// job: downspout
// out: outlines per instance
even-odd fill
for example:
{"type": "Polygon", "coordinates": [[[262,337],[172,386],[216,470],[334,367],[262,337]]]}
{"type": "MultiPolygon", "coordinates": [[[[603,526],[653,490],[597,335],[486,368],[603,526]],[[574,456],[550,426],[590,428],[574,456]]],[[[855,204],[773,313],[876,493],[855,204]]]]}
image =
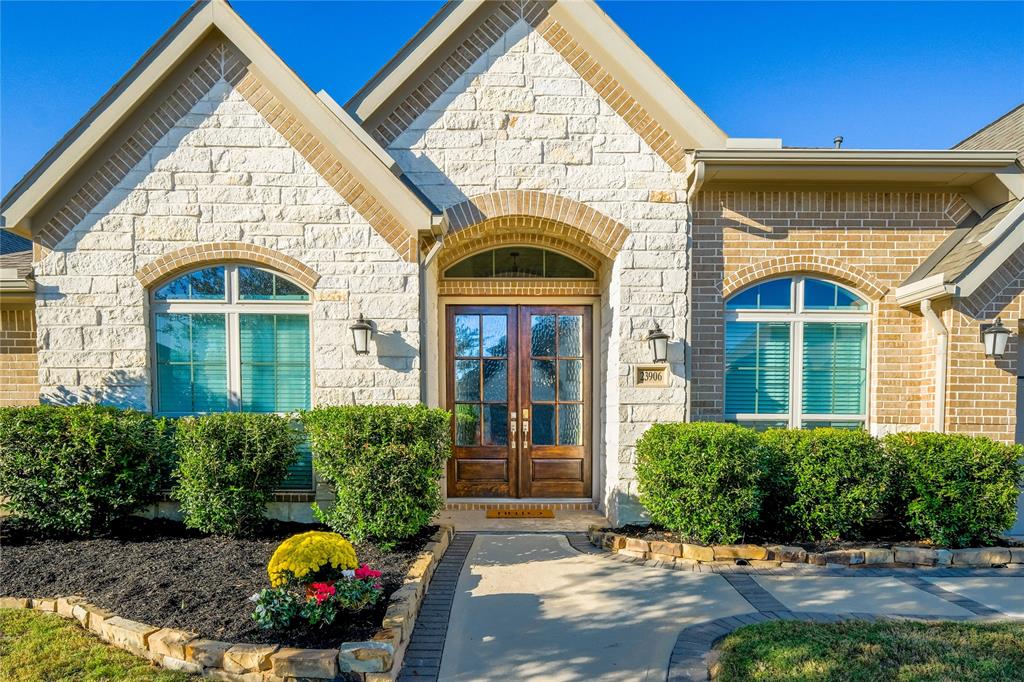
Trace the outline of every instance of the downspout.
{"type": "Polygon", "coordinates": [[[948,330],[940,318],[933,309],[930,298],[921,301],[920,307],[923,315],[938,338],[938,347],[936,351],[935,366],[936,375],[935,380],[934,431],[941,433],[945,431],[946,378],[947,374],[948,350],[948,330]]]}

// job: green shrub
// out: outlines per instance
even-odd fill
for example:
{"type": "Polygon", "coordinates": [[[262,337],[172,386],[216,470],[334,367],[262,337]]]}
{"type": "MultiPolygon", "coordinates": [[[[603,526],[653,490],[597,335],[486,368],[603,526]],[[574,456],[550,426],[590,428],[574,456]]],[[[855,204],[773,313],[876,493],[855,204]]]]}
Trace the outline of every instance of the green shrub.
{"type": "Polygon", "coordinates": [[[894,467],[881,448],[878,440],[863,430],[846,430],[830,428],[794,432],[791,436],[778,438],[791,438],[791,455],[794,479],[793,503],[788,507],[800,539],[815,540],[857,539],[869,525],[881,522],[894,490],[894,467]]]}
{"type": "Polygon", "coordinates": [[[82,534],[104,529],[114,520],[129,514],[154,501],[166,477],[172,459],[173,447],[167,421],[136,411],[93,405],[64,406],[38,405],[38,406],[0,408],[0,495],[11,512],[45,531],[82,534]]]}
{"type": "Polygon", "coordinates": [[[883,447],[889,455],[900,463],[904,478],[902,497],[908,527],[920,537],[942,545],[957,547],[990,543],[1013,524],[1016,516],[1016,502],[1024,472],[1020,461],[1024,454],[1024,447],[999,443],[987,438],[953,434],[925,433],[900,433],[887,436],[883,441],[883,447]]]}
{"type": "Polygon", "coordinates": [[[289,418],[274,414],[223,413],[197,417],[178,419],[176,436],[178,460],[174,475],[177,484],[171,496],[178,501],[187,526],[211,533],[227,535],[239,535],[250,531],[261,523],[272,494],[286,476],[288,467],[298,459],[296,448],[302,439],[300,431],[289,418]]]}
{"type": "Polygon", "coordinates": [[[303,414],[303,421],[312,444],[314,467],[319,475],[335,487],[337,498],[335,505],[329,509],[314,508],[317,517],[334,530],[357,542],[372,538],[384,547],[393,546],[397,541],[415,535],[442,506],[440,482],[444,466],[451,453],[449,412],[418,406],[366,406],[320,407],[303,414]]]}
{"type": "Polygon", "coordinates": [[[756,432],[735,425],[716,423],[688,423],[684,424],[655,424],[643,435],[637,446],[637,473],[640,500],[656,524],[702,542],[734,543],[756,522],[761,504],[762,455],[756,432]]]}
{"type": "Polygon", "coordinates": [[[793,454],[805,431],[795,429],[773,428],[758,434],[762,454],[762,476],[760,485],[763,497],[759,519],[755,525],[757,535],[762,538],[783,541],[790,541],[801,535],[799,524],[794,516],[793,509],[797,479],[793,464],[793,454]]]}

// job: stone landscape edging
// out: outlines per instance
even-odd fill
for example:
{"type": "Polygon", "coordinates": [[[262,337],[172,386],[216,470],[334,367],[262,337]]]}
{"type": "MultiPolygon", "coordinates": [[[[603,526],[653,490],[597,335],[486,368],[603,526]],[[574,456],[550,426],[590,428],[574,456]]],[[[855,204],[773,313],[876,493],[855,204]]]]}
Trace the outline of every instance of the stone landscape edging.
{"type": "Polygon", "coordinates": [[[793,564],[889,567],[989,567],[1024,563],[1024,547],[1000,547],[948,549],[906,546],[857,548],[815,553],[796,546],[747,544],[706,546],[697,544],[643,540],[600,529],[595,526],[589,529],[587,535],[592,544],[615,554],[642,560],[655,560],[683,567],[700,565],[723,566],[747,565],[756,568],[778,568],[793,564]]]}
{"type": "Polygon", "coordinates": [[[284,682],[295,678],[328,680],[337,678],[340,674],[355,675],[364,682],[392,682],[397,677],[423,599],[435,570],[447,550],[454,535],[454,526],[441,525],[410,566],[402,586],[391,595],[380,630],[368,641],[344,643],[333,649],[306,649],[268,645],[242,644],[204,639],[195,634],[171,628],[161,628],[125,619],[78,596],[47,598],[0,597],[0,608],[27,609],[56,613],[64,618],[73,619],[108,643],[166,668],[231,682],[284,682]]]}

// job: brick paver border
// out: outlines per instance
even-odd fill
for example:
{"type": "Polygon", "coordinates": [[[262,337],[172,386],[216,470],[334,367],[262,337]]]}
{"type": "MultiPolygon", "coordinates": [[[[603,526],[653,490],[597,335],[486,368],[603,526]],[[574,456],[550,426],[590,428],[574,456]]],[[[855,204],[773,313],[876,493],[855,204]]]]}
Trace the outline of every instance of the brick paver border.
{"type": "Polygon", "coordinates": [[[440,670],[441,660],[444,649],[451,609],[461,571],[475,539],[476,533],[456,532],[455,536],[433,575],[430,585],[421,605],[403,661],[402,668],[397,680],[401,682],[412,680],[426,682],[437,682],[440,670]]]}

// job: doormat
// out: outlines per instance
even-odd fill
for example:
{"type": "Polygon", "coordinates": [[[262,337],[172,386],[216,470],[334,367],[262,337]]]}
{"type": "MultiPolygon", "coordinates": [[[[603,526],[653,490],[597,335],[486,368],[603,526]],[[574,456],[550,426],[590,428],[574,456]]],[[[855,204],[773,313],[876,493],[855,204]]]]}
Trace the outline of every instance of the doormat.
{"type": "Polygon", "coordinates": [[[554,511],[550,509],[487,509],[485,517],[491,519],[496,518],[554,518],[554,511]]]}

